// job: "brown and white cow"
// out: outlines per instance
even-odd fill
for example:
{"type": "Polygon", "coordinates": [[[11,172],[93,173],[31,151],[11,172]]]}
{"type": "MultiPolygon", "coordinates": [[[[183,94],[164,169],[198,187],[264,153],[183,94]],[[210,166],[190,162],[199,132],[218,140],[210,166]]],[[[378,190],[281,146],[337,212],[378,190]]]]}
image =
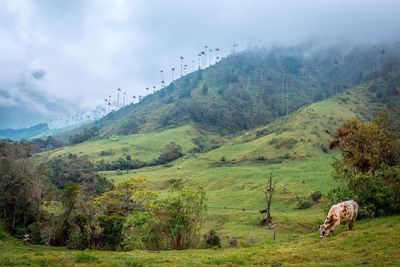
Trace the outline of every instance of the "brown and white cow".
{"type": "Polygon", "coordinates": [[[352,230],[354,221],[356,220],[358,212],[358,204],[352,200],[348,200],[350,201],[345,201],[332,206],[324,223],[324,224],[320,225],[320,237],[328,236],[332,234],[336,227],[341,224],[348,222],[350,231],[352,230]]]}

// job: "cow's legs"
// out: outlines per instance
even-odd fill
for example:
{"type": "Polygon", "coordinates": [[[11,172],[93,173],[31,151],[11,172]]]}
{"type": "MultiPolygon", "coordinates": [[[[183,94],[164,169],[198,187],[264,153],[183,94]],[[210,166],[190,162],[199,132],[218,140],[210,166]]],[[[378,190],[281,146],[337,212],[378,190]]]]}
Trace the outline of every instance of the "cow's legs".
{"type": "Polygon", "coordinates": [[[350,222],[348,223],[349,229],[350,230],[354,229],[353,228],[353,222],[350,222]]]}

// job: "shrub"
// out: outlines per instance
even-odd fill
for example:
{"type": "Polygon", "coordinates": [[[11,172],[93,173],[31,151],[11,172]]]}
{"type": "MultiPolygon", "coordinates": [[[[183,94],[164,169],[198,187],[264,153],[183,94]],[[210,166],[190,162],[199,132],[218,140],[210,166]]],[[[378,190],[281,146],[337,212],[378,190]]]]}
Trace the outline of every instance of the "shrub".
{"type": "Polygon", "coordinates": [[[168,162],[172,161],[179,158],[183,156],[182,149],[180,145],[179,145],[174,142],[171,142],[165,146],[164,151],[159,157],[158,159],[158,163],[160,164],[164,164],[168,162]]]}
{"type": "Polygon", "coordinates": [[[102,151],[98,154],[101,156],[106,156],[113,155],[113,152],[110,150],[106,151],[102,151]]]}
{"type": "Polygon", "coordinates": [[[58,157],[50,160],[47,165],[50,170],[50,181],[55,184],[58,188],[62,189],[67,183],[71,182],[75,183],[80,184],[87,193],[92,194],[100,194],[112,188],[112,183],[104,177],[94,172],[94,165],[90,162],[86,156],[78,156],[74,154],[70,154],[65,157],[58,157]]]}
{"type": "Polygon", "coordinates": [[[192,152],[196,153],[200,153],[209,151],[216,148],[220,147],[218,143],[217,142],[213,140],[209,140],[203,137],[197,137],[192,139],[193,143],[198,147],[193,148],[192,151],[192,152]]]}
{"type": "Polygon", "coordinates": [[[350,120],[344,123],[337,131],[336,138],[331,141],[330,148],[338,148],[342,151],[343,157],[341,160],[336,160],[333,164],[335,178],[345,183],[345,189],[342,188],[334,190],[330,193],[331,200],[341,196],[339,193],[346,192],[350,197],[355,199],[362,208],[360,211],[360,216],[379,216],[392,214],[400,212],[400,143],[398,142],[399,136],[392,132],[387,119],[384,115],[381,115],[372,122],[366,124],[357,119],[350,120]]]}
{"type": "Polygon", "coordinates": [[[310,201],[306,199],[298,199],[298,201],[296,205],[296,208],[299,209],[306,209],[311,207],[312,205],[310,201]]]}
{"type": "Polygon", "coordinates": [[[215,230],[211,230],[205,235],[204,236],[204,244],[209,248],[216,247],[220,248],[221,246],[221,242],[220,238],[216,232],[215,230]]]}
{"type": "Polygon", "coordinates": [[[104,242],[105,248],[109,249],[114,250],[116,249],[123,239],[123,224],[125,220],[125,217],[117,214],[103,214],[99,216],[98,217],[99,225],[102,229],[102,235],[104,239],[104,242]]]}
{"type": "Polygon", "coordinates": [[[314,202],[318,202],[323,195],[320,191],[313,191],[315,192],[311,193],[311,198],[314,202]]]}
{"type": "Polygon", "coordinates": [[[176,191],[170,190],[167,198],[160,199],[156,199],[148,206],[146,211],[140,211],[131,216],[129,222],[126,227],[127,231],[126,236],[134,236],[131,239],[133,243],[132,246],[141,247],[152,250],[169,249],[183,249],[194,248],[198,246],[200,242],[199,232],[206,207],[205,204],[205,191],[201,189],[197,190],[187,189],[176,191]]]}
{"type": "Polygon", "coordinates": [[[256,160],[261,161],[266,161],[266,158],[265,157],[261,155],[262,156],[257,156],[256,160]]]}

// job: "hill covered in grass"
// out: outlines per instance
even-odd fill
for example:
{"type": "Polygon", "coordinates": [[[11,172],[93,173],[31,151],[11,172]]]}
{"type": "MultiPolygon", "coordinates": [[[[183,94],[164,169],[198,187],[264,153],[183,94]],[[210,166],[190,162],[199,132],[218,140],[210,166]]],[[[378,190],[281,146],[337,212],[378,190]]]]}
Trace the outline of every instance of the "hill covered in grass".
{"type": "Polygon", "coordinates": [[[129,134],[141,132],[149,132],[188,124],[192,124],[221,133],[231,133],[246,130],[272,122],[276,119],[294,111],[303,106],[328,98],[365,81],[376,78],[383,70],[383,66],[398,58],[398,47],[384,45],[379,51],[376,47],[366,46],[347,49],[340,47],[323,47],[311,46],[284,48],[254,48],[230,55],[219,62],[206,68],[192,72],[172,82],[164,88],[143,98],[142,102],[127,106],[115,112],[111,113],[94,124],[103,135],[122,134],[129,134]]]}
{"type": "MultiPolygon", "coordinates": [[[[399,72],[397,62],[365,76],[365,81],[306,104],[301,104],[286,115],[286,110],[269,121],[259,122],[247,127],[229,128],[229,134],[223,134],[217,125],[194,120],[183,111],[172,117],[177,119],[174,124],[159,125],[157,118],[168,113],[158,92],[139,104],[126,107],[97,122],[100,131],[99,135],[82,143],[42,153],[36,156],[43,160],[70,154],[87,155],[92,162],[111,161],[127,156],[144,161],[151,161],[158,157],[168,142],[174,142],[181,146],[184,156],[164,165],[154,165],[136,169],[98,172],[109,180],[116,182],[144,176],[148,189],[164,197],[171,184],[178,182],[189,188],[203,187],[207,195],[207,211],[202,229],[202,235],[213,229],[221,238],[223,249],[209,250],[166,251],[154,253],[138,250],[130,252],[71,251],[43,246],[21,246],[18,242],[4,241],[0,246],[1,264],[25,265],[28,261],[38,265],[55,264],[58,259],[65,265],[143,266],[172,265],[250,265],[283,264],[316,265],[320,264],[339,265],[376,264],[383,261],[395,265],[400,262],[396,251],[400,241],[396,236],[399,232],[399,216],[356,221],[355,231],[347,231],[345,226],[340,226],[335,237],[320,239],[315,226],[323,222],[328,208],[327,193],[341,183],[332,178],[332,159],[341,156],[336,152],[328,150],[327,145],[339,125],[347,119],[357,117],[370,121],[379,111],[388,110],[393,122],[397,120],[395,110],[399,101],[399,72]],[[266,177],[271,174],[277,182],[272,204],[273,230],[259,224],[261,216],[259,211],[265,208],[265,195],[266,177]],[[148,120],[138,126],[138,133],[119,132],[140,109],[148,120]],[[234,236],[238,241],[237,248],[230,248],[229,241],[234,236]],[[314,202],[310,195],[319,191],[323,197],[314,202]],[[145,101],[151,101],[151,111],[145,101]]],[[[221,98],[215,87],[207,86],[207,94],[203,93],[200,85],[191,92],[190,97],[179,98],[179,88],[177,84],[188,76],[176,81],[175,89],[169,92],[182,101],[209,101],[208,97],[221,98]]],[[[181,108],[181,103],[171,102],[169,108],[181,108]]],[[[203,78],[216,65],[202,71],[203,78]]],[[[233,60],[240,60],[238,54],[233,60]]],[[[238,117],[241,121],[247,118],[238,117]]]]}

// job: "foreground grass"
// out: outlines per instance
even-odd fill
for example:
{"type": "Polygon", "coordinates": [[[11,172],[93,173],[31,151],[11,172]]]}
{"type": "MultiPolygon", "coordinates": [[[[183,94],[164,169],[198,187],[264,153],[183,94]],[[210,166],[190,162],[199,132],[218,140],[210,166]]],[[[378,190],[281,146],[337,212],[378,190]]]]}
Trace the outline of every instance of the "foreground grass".
{"type": "Polygon", "coordinates": [[[24,246],[18,242],[6,240],[0,241],[0,266],[208,266],[245,266],[249,265],[260,266],[275,264],[303,266],[350,266],[367,264],[374,266],[392,266],[400,264],[400,216],[394,216],[361,221],[357,222],[353,231],[348,231],[345,226],[340,226],[335,236],[328,238],[320,239],[317,232],[303,234],[285,241],[264,240],[262,244],[246,247],[231,248],[176,251],[163,251],[151,252],[145,251],[113,252],[88,250],[84,251],[78,251],[42,246],[24,246]]]}

